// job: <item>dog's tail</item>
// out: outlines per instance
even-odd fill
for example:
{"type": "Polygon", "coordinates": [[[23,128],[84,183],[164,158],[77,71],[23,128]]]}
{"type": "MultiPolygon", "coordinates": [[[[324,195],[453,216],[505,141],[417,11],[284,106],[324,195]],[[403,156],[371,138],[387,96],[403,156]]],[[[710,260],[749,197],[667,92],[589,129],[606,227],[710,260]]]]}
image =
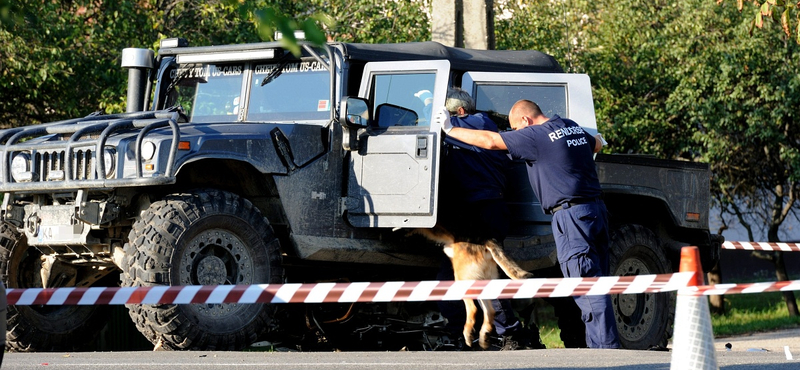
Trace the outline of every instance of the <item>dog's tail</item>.
{"type": "Polygon", "coordinates": [[[439,225],[436,225],[432,228],[418,228],[413,230],[408,234],[417,234],[427,238],[432,241],[442,244],[446,246],[455,242],[455,236],[439,225]]]}
{"type": "Polygon", "coordinates": [[[524,270],[506,255],[503,250],[502,247],[492,240],[488,240],[485,246],[491,254],[494,260],[511,279],[525,279],[533,277],[534,275],[524,270]]]}

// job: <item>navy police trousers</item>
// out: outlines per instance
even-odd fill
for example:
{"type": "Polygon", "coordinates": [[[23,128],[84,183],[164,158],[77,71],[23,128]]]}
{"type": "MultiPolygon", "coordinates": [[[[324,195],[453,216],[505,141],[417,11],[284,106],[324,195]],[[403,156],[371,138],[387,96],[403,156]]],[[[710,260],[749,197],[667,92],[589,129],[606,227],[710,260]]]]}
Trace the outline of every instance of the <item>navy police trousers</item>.
{"type": "MultiPolygon", "coordinates": [[[[553,215],[552,224],[561,270],[565,277],[597,277],[609,274],[609,264],[608,260],[609,248],[608,214],[602,199],[595,202],[567,206],[553,215]]],[[[601,296],[579,296],[573,297],[582,312],[582,318],[586,327],[586,341],[589,348],[620,348],[619,336],[609,295],[601,296]]]]}

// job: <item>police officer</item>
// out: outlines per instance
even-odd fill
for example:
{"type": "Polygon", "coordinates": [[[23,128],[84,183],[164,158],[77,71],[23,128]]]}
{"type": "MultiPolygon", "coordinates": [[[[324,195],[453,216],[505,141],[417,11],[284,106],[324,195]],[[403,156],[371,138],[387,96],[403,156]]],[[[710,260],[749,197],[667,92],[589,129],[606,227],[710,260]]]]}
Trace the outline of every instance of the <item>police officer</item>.
{"type": "MultiPolygon", "coordinates": [[[[500,151],[488,151],[462,142],[451,137],[445,137],[440,184],[443,191],[440,196],[439,217],[442,226],[461,239],[481,244],[493,238],[501,245],[509,230],[509,213],[504,197],[506,180],[503,170],[511,163],[507,153],[500,151]]],[[[526,329],[516,316],[509,300],[491,300],[496,312],[494,323],[496,333],[502,337],[502,350],[512,350],[532,348],[544,348],[539,339],[538,328],[526,329]]],[[[446,104],[452,126],[497,133],[498,127],[486,114],[475,112],[475,102],[468,93],[458,88],[448,89],[446,104]]],[[[439,303],[440,309],[456,333],[461,331],[466,319],[463,303],[455,301],[439,303]]],[[[443,280],[454,280],[452,265],[448,258],[443,258],[438,279],[443,280]]]]}
{"type": "MultiPolygon", "coordinates": [[[[453,127],[450,123],[447,110],[438,111],[435,118],[448,136],[478,147],[494,150],[507,150],[513,158],[525,160],[531,185],[545,212],[553,215],[552,227],[561,269],[565,277],[594,277],[608,275],[608,216],[606,208],[601,198],[601,190],[592,155],[602,148],[602,139],[599,135],[594,137],[585,132],[574,121],[554,115],[551,119],[545,116],[537,104],[529,100],[520,100],[514,104],[509,113],[509,122],[514,131],[500,133],[453,127]]],[[[582,311],[582,318],[586,326],[586,343],[591,348],[620,348],[619,338],[609,295],[573,297],[582,311]]]]}

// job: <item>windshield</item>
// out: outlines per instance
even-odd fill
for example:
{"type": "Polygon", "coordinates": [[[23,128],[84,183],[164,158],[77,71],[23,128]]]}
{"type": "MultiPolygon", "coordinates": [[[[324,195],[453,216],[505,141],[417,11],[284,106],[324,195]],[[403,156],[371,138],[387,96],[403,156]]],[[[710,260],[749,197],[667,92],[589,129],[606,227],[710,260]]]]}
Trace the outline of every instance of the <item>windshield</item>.
{"type": "Polygon", "coordinates": [[[170,71],[171,84],[168,93],[167,106],[180,104],[192,122],[226,122],[249,121],[269,122],[284,121],[325,120],[330,117],[330,74],[321,63],[315,61],[303,62],[298,61],[293,63],[271,63],[184,64],[170,71]],[[249,90],[249,105],[245,100],[249,90]],[[273,78],[264,83],[267,75],[273,78]],[[280,72],[274,71],[280,67],[280,72]]]}
{"type": "Polygon", "coordinates": [[[190,65],[183,65],[171,71],[170,75],[174,86],[170,94],[173,100],[177,99],[176,103],[182,106],[191,120],[196,122],[225,121],[234,122],[238,118],[244,68],[244,64],[192,64],[190,65]]]}
{"type": "Polygon", "coordinates": [[[316,61],[290,63],[283,65],[279,74],[262,86],[263,80],[269,75],[275,76],[275,71],[280,65],[276,63],[270,64],[259,64],[255,66],[251,87],[250,102],[247,117],[247,121],[283,121],[328,119],[330,115],[330,92],[329,83],[330,75],[323,65],[316,61]]]}

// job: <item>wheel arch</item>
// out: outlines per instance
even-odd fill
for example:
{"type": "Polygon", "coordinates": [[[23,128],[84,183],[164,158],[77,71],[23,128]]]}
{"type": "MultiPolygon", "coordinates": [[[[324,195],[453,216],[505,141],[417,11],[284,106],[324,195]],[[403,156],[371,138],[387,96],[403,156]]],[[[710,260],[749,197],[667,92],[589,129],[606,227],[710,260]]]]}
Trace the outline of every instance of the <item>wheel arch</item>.
{"type": "Polygon", "coordinates": [[[207,158],[185,163],[179,168],[176,177],[176,183],[170,188],[168,192],[186,191],[199,188],[212,188],[237,194],[251,201],[269,221],[272,226],[280,228],[287,226],[286,217],[279,199],[277,188],[272,174],[260,172],[257,168],[250,163],[242,160],[214,158],[207,158]]]}

